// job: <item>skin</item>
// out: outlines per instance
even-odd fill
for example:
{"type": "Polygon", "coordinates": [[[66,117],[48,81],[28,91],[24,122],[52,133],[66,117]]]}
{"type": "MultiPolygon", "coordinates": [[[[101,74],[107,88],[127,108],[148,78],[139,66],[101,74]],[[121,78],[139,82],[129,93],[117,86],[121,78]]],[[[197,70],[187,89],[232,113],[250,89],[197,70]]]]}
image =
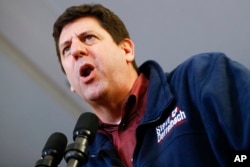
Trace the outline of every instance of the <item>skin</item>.
{"type": "Polygon", "coordinates": [[[122,108],[133,85],[138,75],[135,69],[133,68],[132,63],[134,59],[134,45],[132,41],[126,37],[118,46],[114,41],[109,33],[101,27],[98,21],[92,17],[83,17],[68,24],[63,28],[59,40],[59,47],[62,65],[66,73],[67,78],[71,86],[71,91],[76,93],[85,101],[89,104],[91,108],[102,121],[108,123],[116,123],[121,120],[122,112],[122,108]],[[79,70],[80,72],[81,67],[85,67],[86,65],[90,66],[92,70],[90,74],[86,77],[81,76],[79,70]]]}

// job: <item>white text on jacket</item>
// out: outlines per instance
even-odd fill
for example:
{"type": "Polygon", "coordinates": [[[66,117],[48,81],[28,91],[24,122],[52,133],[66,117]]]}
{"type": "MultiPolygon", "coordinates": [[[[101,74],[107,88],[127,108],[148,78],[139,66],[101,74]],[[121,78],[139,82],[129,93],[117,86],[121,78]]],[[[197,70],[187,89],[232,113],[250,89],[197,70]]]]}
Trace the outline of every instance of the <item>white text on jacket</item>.
{"type": "Polygon", "coordinates": [[[186,115],[184,111],[180,111],[182,110],[178,107],[176,107],[171,113],[169,117],[167,118],[165,122],[160,125],[156,127],[157,141],[159,143],[169,134],[172,129],[181,124],[186,120],[186,115]]]}

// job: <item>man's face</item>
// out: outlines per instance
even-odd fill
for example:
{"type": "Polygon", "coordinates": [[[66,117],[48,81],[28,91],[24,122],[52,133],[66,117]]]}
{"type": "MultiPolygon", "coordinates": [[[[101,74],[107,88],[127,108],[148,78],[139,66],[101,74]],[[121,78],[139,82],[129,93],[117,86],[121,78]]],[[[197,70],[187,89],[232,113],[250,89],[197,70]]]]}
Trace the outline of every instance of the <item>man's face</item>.
{"type": "Polygon", "coordinates": [[[80,95],[83,99],[89,103],[105,97],[117,87],[122,85],[126,78],[126,74],[128,74],[128,64],[131,64],[134,59],[133,44],[129,39],[126,39],[118,45],[114,42],[110,34],[100,26],[99,22],[95,18],[89,17],[85,17],[76,20],[66,25],[62,30],[59,40],[59,47],[62,64],[71,86],[71,90],[80,95]]]}

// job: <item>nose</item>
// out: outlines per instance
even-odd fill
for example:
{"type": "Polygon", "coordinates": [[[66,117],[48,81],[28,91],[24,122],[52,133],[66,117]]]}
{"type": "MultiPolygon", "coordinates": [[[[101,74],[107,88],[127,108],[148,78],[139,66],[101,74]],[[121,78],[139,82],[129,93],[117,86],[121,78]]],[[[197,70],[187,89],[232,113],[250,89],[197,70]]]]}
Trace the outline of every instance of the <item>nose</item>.
{"type": "Polygon", "coordinates": [[[71,50],[71,54],[76,60],[80,57],[85,56],[87,53],[85,45],[77,38],[76,39],[72,39],[71,50]]]}

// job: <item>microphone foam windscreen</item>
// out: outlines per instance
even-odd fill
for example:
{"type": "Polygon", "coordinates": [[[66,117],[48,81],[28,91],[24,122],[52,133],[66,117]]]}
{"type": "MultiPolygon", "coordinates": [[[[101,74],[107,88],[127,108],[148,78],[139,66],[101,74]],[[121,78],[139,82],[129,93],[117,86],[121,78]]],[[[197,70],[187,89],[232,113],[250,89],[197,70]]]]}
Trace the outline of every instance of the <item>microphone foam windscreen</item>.
{"type": "Polygon", "coordinates": [[[73,139],[76,140],[74,139],[78,136],[84,135],[90,138],[90,142],[91,141],[95,138],[96,131],[97,133],[98,125],[99,121],[97,116],[94,114],[90,112],[86,112],[81,115],[80,116],[76,124],[73,134],[73,139]]]}
{"type": "Polygon", "coordinates": [[[67,138],[64,134],[59,132],[55,132],[49,137],[43,149],[42,153],[42,157],[49,155],[53,156],[55,159],[55,161],[59,161],[60,162],[64,154],[65,149],[67,144],[67,138]]]}

